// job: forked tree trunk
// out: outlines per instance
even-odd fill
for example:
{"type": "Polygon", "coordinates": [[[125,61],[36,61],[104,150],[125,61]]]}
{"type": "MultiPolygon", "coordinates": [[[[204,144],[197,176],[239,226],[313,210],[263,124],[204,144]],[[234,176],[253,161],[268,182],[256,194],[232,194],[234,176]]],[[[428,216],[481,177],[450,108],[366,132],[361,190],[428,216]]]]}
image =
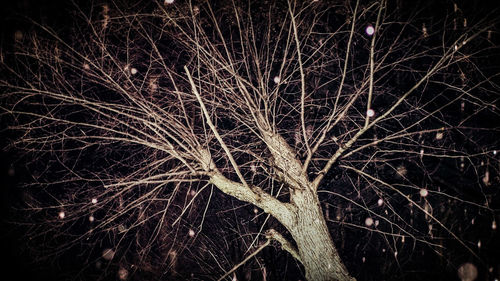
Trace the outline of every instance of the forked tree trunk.
{"type": "Polygon", "coordinates": [[[292,199],[298,208],[296,210],[296,220],[294,224],[288,228],[296,244],[301,260],[306,272],[306,277],[308,281],[330,281],[334,280],[345,281],[356,281],[349,274],[346,268],[342,262],[334,245],[325,221],[317,196],[312,191],[306,190],[294,194],[292,199]]]}

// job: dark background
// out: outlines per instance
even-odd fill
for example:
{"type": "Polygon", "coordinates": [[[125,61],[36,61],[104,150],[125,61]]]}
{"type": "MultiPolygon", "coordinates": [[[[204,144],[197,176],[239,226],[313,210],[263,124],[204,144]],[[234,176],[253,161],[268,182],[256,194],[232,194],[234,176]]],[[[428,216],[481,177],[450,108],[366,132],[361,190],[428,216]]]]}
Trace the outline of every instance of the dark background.
{"type": "MultiPolygon", "coordinates": [[[[57,276],[59,265],[55,264],[42,264],[35,262],[24,247],[23,240],[24,232],[21,226],[11,224],[14,220],[12,210],[22,195],[19,185],[21,179],[29,177],[23,169],[23,164],[17,160],[20,156],[6,149],[8,136],[5,130],[5,121],[0,116],[0,198],[0,251],[3,257],[0,267],[0,279],[5,281],[16,280],[55,280],[53,276],[57,276]]],[[[2,52],[9,52],[14,42],[14,35],[17,30],[29,30],[33,23],[31,19],[37,22],[46,23],[53,27],[63,27],[70,22],[70,16],[66,11],[72,1],[50,0],[20,0],[18,1],[6,1],[0,5],[0,48],[2,52]]]]}

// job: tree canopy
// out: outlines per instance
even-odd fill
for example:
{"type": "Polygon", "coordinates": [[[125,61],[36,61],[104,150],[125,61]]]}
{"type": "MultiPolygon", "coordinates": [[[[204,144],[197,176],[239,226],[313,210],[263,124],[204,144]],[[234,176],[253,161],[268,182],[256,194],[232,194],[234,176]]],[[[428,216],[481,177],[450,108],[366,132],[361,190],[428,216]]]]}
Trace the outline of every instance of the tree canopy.
{"type": "Polygon", "coordinates": [[[498,17],[468,3],[403,3],[399,1],[122,1],[69,5],[65,26],[33,20],[26,29],[13,31],[11,44],[1,50],[1,118],[7,142],[7,150],[18,158],[9,168],[22,174],[12,221],[28,231],[26,244],[36,260],[73,258],[80,273],[76,278],[163,279],[217,280],[221,278],[243,280],[318,280],[330,274],[331,260],[339,265],[332,270],[338,278],[410,280],[426,277],[447,278],[470,268],[463,263],[475,264],[481,276],[497,277],[499,257],[495,255],[499,202],[499,54],[498,17]],[[317,256],[323,246],[330,257],[317,256]],[[328,267],[322,277],[316,268],[328,267]],[[306,233],[318,225],[317,232],[306,233]]]}

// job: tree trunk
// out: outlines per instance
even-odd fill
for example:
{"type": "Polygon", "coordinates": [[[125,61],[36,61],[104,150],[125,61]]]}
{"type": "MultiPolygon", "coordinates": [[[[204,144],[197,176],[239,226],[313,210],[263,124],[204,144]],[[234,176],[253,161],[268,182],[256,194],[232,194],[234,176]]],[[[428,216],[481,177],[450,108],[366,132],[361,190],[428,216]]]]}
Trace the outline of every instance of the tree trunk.
{"type": "Polygon", "coordinates": [[[296,216],[297,220],[288,228],[296,244],[301,260],[306,272],[306,277],[308,281],[331,281],[335,280],[342,281],[355,281],[355,278],[351,277],[341,260],[331,238],[317,197],[310,189],[294,193],[292,199],[298,208],[296,210],[296,216]]]}

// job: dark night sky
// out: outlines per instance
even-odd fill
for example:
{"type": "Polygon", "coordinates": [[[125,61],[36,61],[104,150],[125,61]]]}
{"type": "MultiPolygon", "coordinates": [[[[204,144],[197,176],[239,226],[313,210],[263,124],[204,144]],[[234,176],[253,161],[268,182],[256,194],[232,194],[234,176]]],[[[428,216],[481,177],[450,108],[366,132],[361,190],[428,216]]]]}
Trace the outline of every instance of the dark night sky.
{"type": "MultiPolygon", "coordinates": [[[[8,215],[8,210],[19,195],[18,191],[15,187],[18,181],[23,175],[22,171],[17,167],[16,160],[14,155],[2,149],[0,152],[0,172],[1,202],[0,215],[2,220],[0,222],[0,250],[4,258],[2,263],[0,263],[1,280],[9,281],[12,280],[54,280],[50,277],[55,275],[50,270],[42,271],[36,269],[30,265],[30,258],[23,249],[22,244],[19,240],[23,233],[17,228],[4,222],[10,219],[8,215]],[[14,164],[16,169],[11,169],[14,164]]],[[[29,23],[28,18],[32,18],[38,21],[50,24],[55,27],[62,24],[69,19],[68,15],[63,7],[71,1],[49,0],[43,0],[39,1],[29,0],[21,0],[19,1],[7,1],[3,3],[0,9],[0,45],[2,51],[9,51],[12,47],[15,31],[29,29],[29,23]]],[[[0,144],[3,149],[6,145],[4,131],[4,123],[0,132],[0,144]]],[[[43,266],[46,268],[55,268],[51,266],[43,266]]]]}

